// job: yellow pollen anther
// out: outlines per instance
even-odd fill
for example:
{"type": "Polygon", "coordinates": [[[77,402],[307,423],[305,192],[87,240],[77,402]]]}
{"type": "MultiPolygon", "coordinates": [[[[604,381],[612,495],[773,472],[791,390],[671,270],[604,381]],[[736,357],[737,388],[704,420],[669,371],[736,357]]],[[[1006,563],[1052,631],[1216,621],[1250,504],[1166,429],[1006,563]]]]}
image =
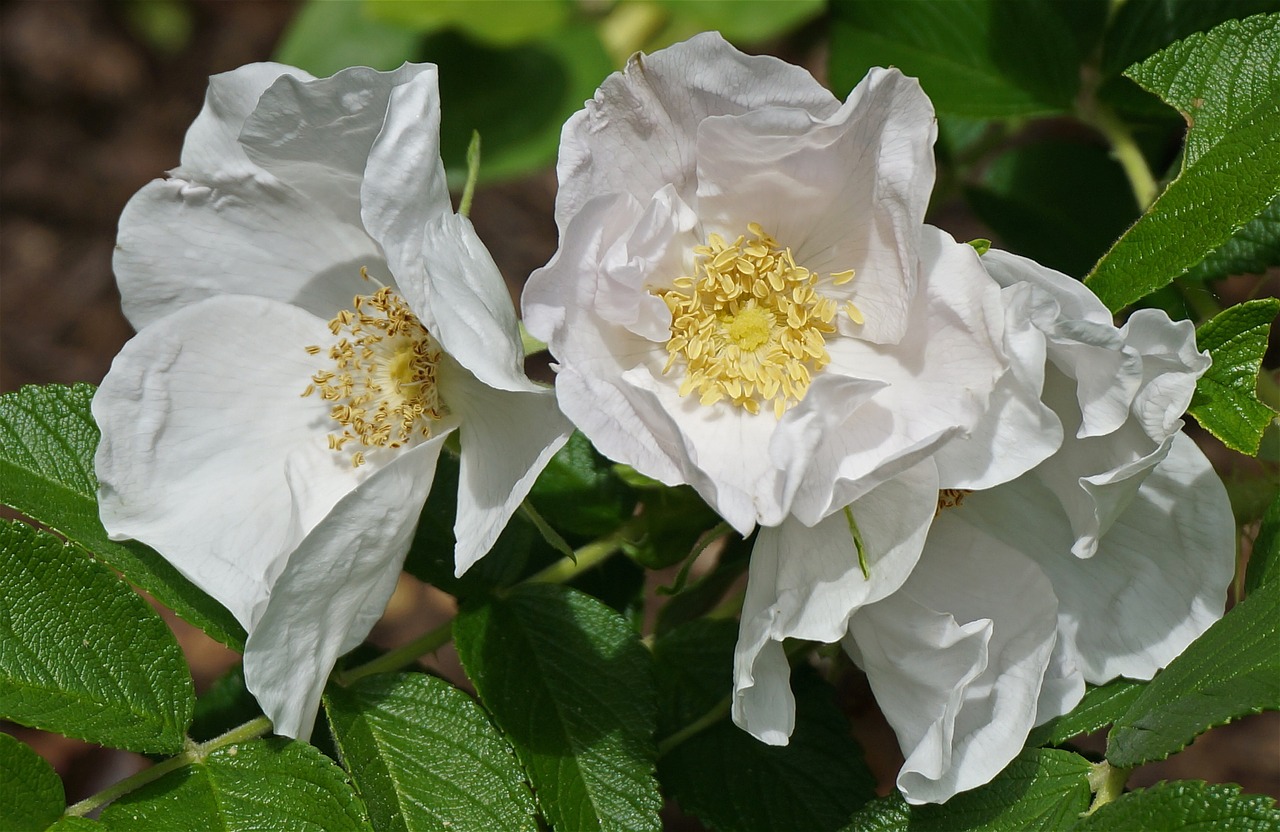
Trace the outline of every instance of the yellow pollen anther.
{"type": "Polygon", "coordinates": [[[944,509],[963,507],[964,498],[973,491],[969,489],[942,489],[939,493],[936,513],[940,513],[944,509]]]}
{"type": "MultiPolygon", "coordinates": [[[[821,276],[797,264],[790,249],[783,248],[757,223],[748,223],[749,239],[743,235],[729,243],[716,233],[709,234],[705,245],[694,247],[695,273],[674,278],[671,289],[654,290],[671,311],[672,319],[665,372],[670,372],[679,359],[683,359],[685,375],[677,390],[682,397],[696,393],[699,403],[710,406],[725,400],[756,415],[767,404],[778,419],[805,396],[814,375],[831,361],[825,347],[825,337],[837,331],[835,318],[842,306],[816,289],[821,276]]],[[[844,285],[854,278],[852,268],[830,275],[832,285],[844,285]]],[[[844,303],[844,312],[858,324],[863,316],[851,302],[844,303]]]]}
{"type": "MultiPolygon", "coordinates": [[[[437,374],[442,351],[401,297],[385,286],[370,295],[355,295],[352,310],[341,310],[328,324],[337,339],[327,352],[336,372],[322,369],[314,373],[302,395],[318,394],[321,400],[333,403],[329,414],[343,429],[328,436],[329,448],[340,452],[349,441],[360,447],[350,455],[354,468],[366,463],[364,448],[399,448],[415,438],[432,436],[432,424],[449,412],[438,395],[437,374]]],[[[309,355],[320,353],[319,347],[305,347],[309,355]]]]}

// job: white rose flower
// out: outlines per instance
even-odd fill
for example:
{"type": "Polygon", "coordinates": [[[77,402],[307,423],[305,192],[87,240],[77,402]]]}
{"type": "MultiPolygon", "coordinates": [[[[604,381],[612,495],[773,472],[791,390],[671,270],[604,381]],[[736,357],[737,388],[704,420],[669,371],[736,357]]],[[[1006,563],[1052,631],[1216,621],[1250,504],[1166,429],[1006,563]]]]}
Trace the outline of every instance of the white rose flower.
{"type": "Polygon", "coordinates": [[[689,483],[743,536],[759,525],[736,660],[734,719],[765,742],[785,743],[795,721],[783,639],[840,641],[857,609],[890,596],[912,573],[942,495],[1012,480],[1053,453],[1062,439],[1058,420],[1039,398],[1044,353],[1020,331],[1007,334],[999,287],[984,271],[975,251],[922,222],[933,179],[934,114],[918,83],[894,70],[872,70],[842,104],[804,71],[773,58],[744,56],[713,33],[648,56],[638,56],[566,124],[562,137],[556,212],[562,240],[554,260],[531,278],[523,298],[526,326],[547,343],[558,363],[556,389],[562,408],[602,452],[668,484],[689,483]]]}
{"type": "Polygon", "coordinates": [[[1147,680],[1221,616],[1234,567],[1234,521],[1224,488],[1205,456],[1179,428],[1198,378],[1209,366],[1208,356],[1197,352],[1191,322],[1171,322],[1163,312],[1139,310],[1119,329],[1102,303],[1079,282],[1023,258],[993,249],[982,260],[1004,289],[1013,329],[1025,348],[1040,345],[1044,397],[1066,429],[1060,451],[1012,483],[957,496],[958,504],[939,511],[918,564],[899,591],[853,615],[844,646],[863,669],[907,756],[897,784],[910,802],[938,802],[988,781],[1021,750],[1031,727],[1073,709],[1088,683],[1100,684],[1121,676],[1147,680]]]}
{"type": "Polygon", "coordinates": [[[526,379],[514,311],[500,275],[468,220],[452,213],[438,148],[439,108],[436,67],[407,65],[392,73],[355,68],[320,81],[292,67],[260,63],[212,78],[204,108],[188,132],[179,167],[136,194],[122,216],[115,264],[126,313],[139,332],[122,350],[92,403],[103,437],[96,459],[102,520],[114,539],[137,538],[158,550],[194,583],[226,606],[249,633],[244,655],[246,682],[281,735],[308,737],[324,684],[337,656],[361,643],[383,611],[395,585],[446,437],[458,430],[461,456],[455,559],[459,575],[487,552],[538,474],[571,431],[549,390],[526,379]]]}

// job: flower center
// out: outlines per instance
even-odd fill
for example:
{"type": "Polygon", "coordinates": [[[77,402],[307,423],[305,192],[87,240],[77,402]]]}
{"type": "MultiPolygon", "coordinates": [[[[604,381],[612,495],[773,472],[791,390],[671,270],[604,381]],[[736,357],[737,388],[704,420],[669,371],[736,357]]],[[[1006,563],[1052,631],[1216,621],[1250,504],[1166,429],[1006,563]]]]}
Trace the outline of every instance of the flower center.
{"type": "Polygon", "coordinates": [[[942,489],[939,493],[937,507],[935,514],[940,513],[945,509],[962,507],[966,496],[973,491],[970,489],[942,489]]]}
{"type": "MultiPolygon", "coordinates": [[[[329,414],[343,429],[329,435],[329,447],[339,452],[353,440],[360,447],[351,454],[355,468],[365,463],[363,448],[398,448],[417,437],[430,437],[432,424],[449,411],[438,395],[437,374],[442,351],[401,297],[385,286],[370,295],[356,295],[351,309],[343,309],[328,324],[337,341],[327,352],[335,368],[316,372],[302,395],[318,394],[322,400],[334,403],[329,414]]],[[[307,352],[315,356],[323,350],[318,346],[307,346],[307,352]]]]}
{"type": "MultiPolygon", "coordinates": [[[[837,302],[815,290],[820,276],[797,264],[789,248],[783,248],[756,223],[748,224],[749,235],[728,243],[717,234],[710,234],[705,245],[694,247],[695,275],[675,278],[672,289],[654,291],[669,307],[673,318],[664,375],[681,359],[686,371],[678,392],[683,397],[697,390],[701,405],[711,405],[723,399],[756,415],[764,404],[771,405],[777,418],[805,397],[814,373],[822,370],[831,360],[825,348],[825,337],[836,331],[837,302]]],[[[855,277],[852,269],[830,275],[835,285],[842,285],[855,277]]],[[[864,322],[859,309],[848,301],[843,311],[856,323],[864,322]]]]}

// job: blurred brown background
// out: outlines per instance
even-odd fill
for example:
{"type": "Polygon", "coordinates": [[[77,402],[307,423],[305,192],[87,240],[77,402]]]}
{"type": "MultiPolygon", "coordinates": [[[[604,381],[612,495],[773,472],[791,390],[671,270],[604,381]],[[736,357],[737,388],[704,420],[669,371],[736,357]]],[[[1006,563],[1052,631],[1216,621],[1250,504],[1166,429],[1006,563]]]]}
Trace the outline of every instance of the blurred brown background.
{"type": "MultiPolygon", "coordinates": [[[[99,382],[131,330],[121,315],[111,270],[116,221],[126,201],[140,187],[176,164],[184,132],[201,107],[207,76],[268,57],[295,10],[293,1],[197,0],[178,4],[185,12],[185,36],[169,43],[146,37],[137,14],[150,0],[8,0],[0,3],[0,393],[31,383],[99,382]]],[[[1131,783],[1142,786],[1166,777],[1242,782],[1246,790],[1280,796],[1280,713],[1251,717],[1214,731],[1171,760],[1139,770],[1131,783]]],[[[555,250],[554,177],[550,172],[525,181],[480,189],[472,217],[515,292],[530,271],[546,262],[555,250]]],[[[144,766],[140,757],[7,726],[51,759],[68,781],[68,800],[77,800],[144,766]]],[[[864,687],[848,691],[846,706],[879,774],[890,779],[900,758],[864,687]]],[[[422,617],[423,605],[447,615],[448,603],[421,586],[406,586],[393,602],[390,618],[378,631],[384,644],[405,640],[432,625],[422,617]]],[[[235,656],[180,622],[174,622],[201,691],[235,660],[235,656]]],[[[936,221],[963,239],[989,235],[959,208],[946,207],[936,221]]],[[[821,56],[786,56],[816,66],[821,56]]],[[[1100,736],[1089,747],[1102,750],[1100,736]]]]}

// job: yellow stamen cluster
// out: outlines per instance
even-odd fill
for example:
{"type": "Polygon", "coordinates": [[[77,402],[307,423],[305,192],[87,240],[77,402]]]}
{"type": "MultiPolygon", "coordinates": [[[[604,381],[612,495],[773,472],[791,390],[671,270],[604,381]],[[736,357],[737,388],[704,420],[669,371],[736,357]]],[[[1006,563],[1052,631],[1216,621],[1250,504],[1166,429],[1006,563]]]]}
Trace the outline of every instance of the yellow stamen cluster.
{"type": "Polygon", "coordinates": [[[962,507],[965,497],[973,491],[966,489],[942,489],[939,493],[936,513],[940,513],[944,509],[962,507]]]}
{"type": "MultiPolygon", "coordinates": [[[[385,286],[371,295],[355,295],[352,309],[343,309],[328,324],[337,341],[327,352],[335,369],[316,371],[302,396],[317,394],[325,401],[334,403],[329,414],[342,428],[342,432],[329,434],[329,448],[339,452],[351,441],[363,448],[398,448],[416,437],[430,437],[432,424],[448,412],[437,391],[437,369],[443,353],[401,297],[385,286]]],[[[356,468],[365,462],[364,450],[353,450],[352,463],[356,468]]],[[[320,346],[308,346],[307,353],[317,356],[322,350],[320,346]]]]}
{"type": "MultiPolygon", "coordinates": [[[[756,223],[748,224],[749,235],[728,243],[717,234],[710,234],[706,245],[694,247],[695,275],[675,278],[672,289],[654,291],[670,308],[672,320],[665,374],[682,358],[686,374],[678,390],[681,397],[697,391],[701,405],[711,405],[724,399],[756,415],[764,404],[770,404],[777,418],[804,398],[814,374],[830,362],[824,338],[836,330],[837,302],[815,290],[820,276],[796,264],[790,248],[783,248],[756,223]]],[[[842,285],[855,277],[852,269],[830,275],[835,285],[842,285]]],[[[843,310],[856,323],[864,322],[860,311],[849,301],[843,310]]]]}

